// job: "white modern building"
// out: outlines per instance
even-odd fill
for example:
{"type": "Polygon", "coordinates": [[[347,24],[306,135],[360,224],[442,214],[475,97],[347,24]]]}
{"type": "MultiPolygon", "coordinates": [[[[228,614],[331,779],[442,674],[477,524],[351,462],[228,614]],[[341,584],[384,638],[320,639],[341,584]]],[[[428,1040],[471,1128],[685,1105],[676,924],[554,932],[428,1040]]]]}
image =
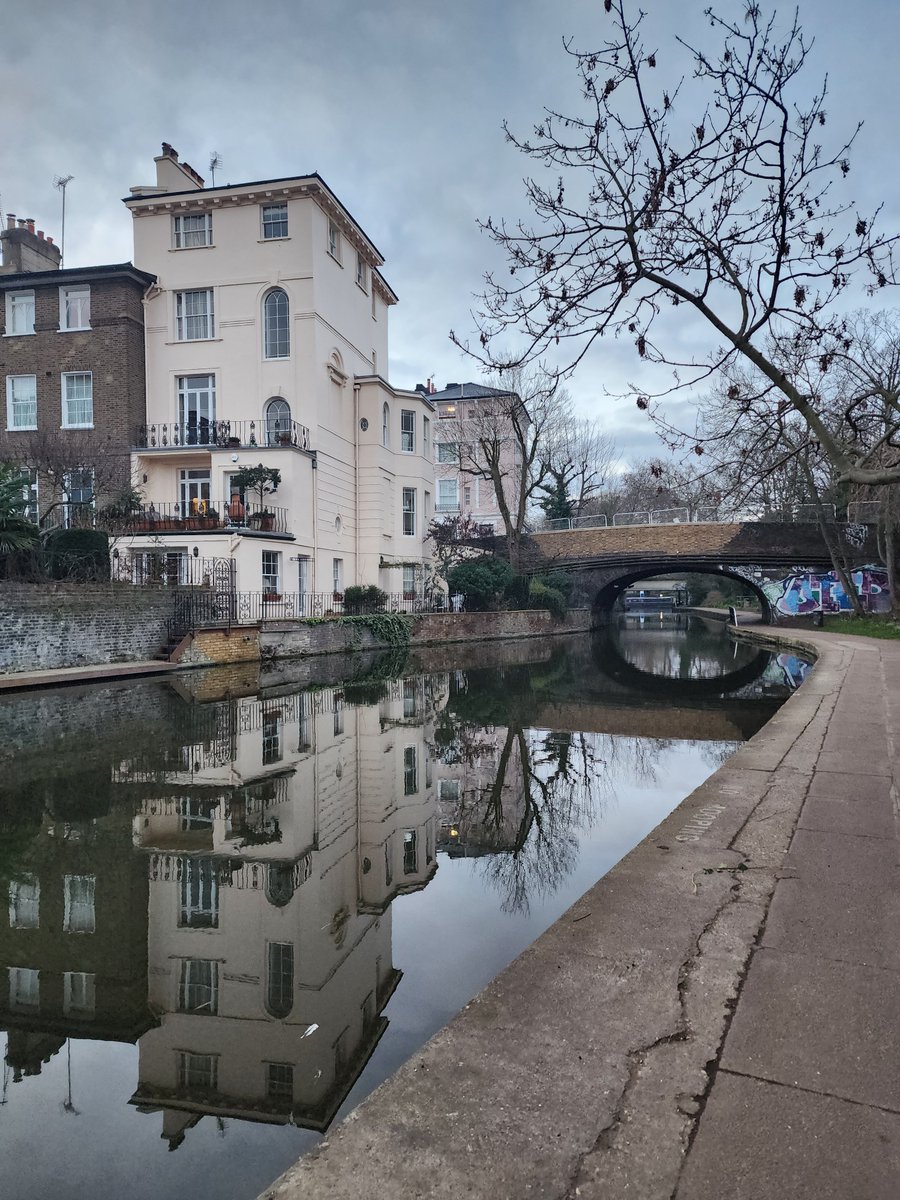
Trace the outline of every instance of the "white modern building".
{"type": "Polygon", "coordinates": [[[125,202],[134,219],[134,262],[158,278],[145,297],[147,421],[135,434],[132,473],[141,500],[121,526],[116,548],[120,576],[135,578],[153,571],[172,583],[190,578],[191,558],[233,562],[232,586],[237,593],[341,595],[350,584],[377,584],[389,593],[420,593],[430,560],[424,542],[435,490],[431,426],[435,407],[423,392],[394,390],[386,381],[389,311],[397,298],[381,274],[382,257],[370,239],[318,175],[209,188],[167,143],[156,161],[156,183],[134,187],[125,202]],[[263,486],[249,487],[240,472],[259,467],[263,486]]]}

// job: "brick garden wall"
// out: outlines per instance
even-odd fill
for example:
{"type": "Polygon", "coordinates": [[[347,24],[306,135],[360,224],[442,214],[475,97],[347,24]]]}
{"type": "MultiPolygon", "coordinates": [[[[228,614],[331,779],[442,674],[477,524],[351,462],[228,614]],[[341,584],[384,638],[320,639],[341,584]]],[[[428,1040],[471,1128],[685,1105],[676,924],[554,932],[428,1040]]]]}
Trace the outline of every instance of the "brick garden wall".
{"type": "Polygon", "coordinates": [[[166,641],[166,620],[172,613],[173,595],[168,592],[120,586],[50,583],[39,586],[4,584],[0,585],[0,672],[11,672],[152,659],[166,641]]]}

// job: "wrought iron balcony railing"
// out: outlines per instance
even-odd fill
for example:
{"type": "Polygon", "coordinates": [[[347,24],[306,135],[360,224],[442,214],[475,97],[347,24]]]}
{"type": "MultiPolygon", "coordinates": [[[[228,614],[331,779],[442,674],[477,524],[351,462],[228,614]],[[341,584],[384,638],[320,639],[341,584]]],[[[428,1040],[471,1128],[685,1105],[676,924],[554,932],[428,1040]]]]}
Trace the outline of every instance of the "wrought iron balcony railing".
{"type": "Polygon", "coordinates": [[[309,429],[293,420],[211,420],[201,419],[196,421],[155,423],[139,426],[135,447],[142,449],[177,449],[197,447],[220,448],[290,447],[308,451],[310,447],[309,429]]]}
{"type": "Polygon", "coordinates": [[[198,499],[181,502],[169,503],[151,503],[127,512],[116,511],[113,507],[96,513],[96,525],[116,535],[177,533],[182,531],[225,530],[232,532],[253,531],[283,533],[289,532],[287,509],[261,505],[252,501],[235,499],[221,502],[213,500],[198,499]]]}

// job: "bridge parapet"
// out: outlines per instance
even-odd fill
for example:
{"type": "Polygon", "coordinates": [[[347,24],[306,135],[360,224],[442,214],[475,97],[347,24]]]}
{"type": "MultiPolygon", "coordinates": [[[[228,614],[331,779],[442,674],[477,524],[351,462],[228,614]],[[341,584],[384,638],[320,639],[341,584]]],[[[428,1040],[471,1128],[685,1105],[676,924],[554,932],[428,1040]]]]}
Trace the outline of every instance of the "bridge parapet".
{"type": "MultiPolygon", "coordinates": [[[[822,565],[831,563],[828,548],[817,525],[799,523],[734,522],[720,523],[667,524],[563,530],[532,534],[531,539],[545,561],[558,566],[584,564],[596,565],[656,558],[696,560],[743,565],[792,564],[822,565]]],[[[877,544],[874,526],[854,524],[833,526],[841,548],[851,560],[861,564],[877,558],[877,544]]],[[[677,563],[667,569],[677,569],[677,563]]]]}

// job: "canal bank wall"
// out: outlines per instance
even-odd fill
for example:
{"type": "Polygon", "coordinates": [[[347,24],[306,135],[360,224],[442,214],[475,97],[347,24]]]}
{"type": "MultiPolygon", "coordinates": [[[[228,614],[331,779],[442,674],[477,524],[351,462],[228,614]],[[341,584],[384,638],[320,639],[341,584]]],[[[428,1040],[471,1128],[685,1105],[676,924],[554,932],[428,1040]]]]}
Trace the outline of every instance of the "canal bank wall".
{"type": "Polygon", "coordinates": [[[794,1199],[894,1197],[900,1170],[900,1076],[894,1020],[900,1001],[900,959],[895,932],[900,909],[894,808],[900,728],[900,644],[817,632],[790,634],[767,628],[760,641],[812,656],[817,663],[798,693],[745,745],[313,1151],[264,1192],[265,1200],[353,1200],[389,1196],[520,1200],[524,1197],[593,1200],[621,1197],[740,1200],[779,1195],[794,1199]]]}
{"type": "MultiPolygon", "coordinates": [[[[267,663],[279,660],[338,654],[342,655],[371,650],[406,649],[381,633],[376,622],[371,626],[358,619],[338,619],[265,621],[258,628],[234,627],[230,630],[205,629],[196,631],[186,639],[178,660],[183,665],[199,666],[257,660],[267,663]]],[[[590,609],[571,610],[561,621],[545,610],[527,610],[496,612],[419,614],[409,620],[409,649],[436,645],[541,638],[563,634],[588,632],[592,627],[592,614],[590,609]]]]}

